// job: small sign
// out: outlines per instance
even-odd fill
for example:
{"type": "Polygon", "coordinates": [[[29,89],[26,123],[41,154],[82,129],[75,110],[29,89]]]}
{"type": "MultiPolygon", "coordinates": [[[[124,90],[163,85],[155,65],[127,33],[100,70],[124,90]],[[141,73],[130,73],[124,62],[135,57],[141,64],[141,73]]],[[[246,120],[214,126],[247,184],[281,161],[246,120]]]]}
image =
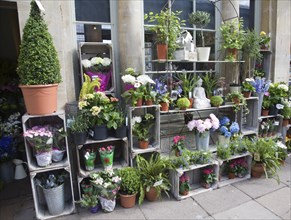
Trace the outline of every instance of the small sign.
{"type": "Polygon", "coordinates": [[[88,160],[90,156],[90,154],[91,153],[87,152],[86,153],[84,156],[86,160],[88,160]]]}
{"type": "Polygon", "coordinates": [[[153,186],[155,187],[161,185],[163,181],[164,180],[160,180],[160,181],[155,182],[153,186]]]}
{"type": "Polygon", "coordinates": [[[260,161],[260,154],[258,153],[254,153],[254,160],[256,161],[260,161]]]}
{"type": "Polygon", "coordinates": [[[43,6],[39,0],[35,0],[35,1],[37,5],[40,10],[40,11],[45,12],[45,10],[43,6]]]}

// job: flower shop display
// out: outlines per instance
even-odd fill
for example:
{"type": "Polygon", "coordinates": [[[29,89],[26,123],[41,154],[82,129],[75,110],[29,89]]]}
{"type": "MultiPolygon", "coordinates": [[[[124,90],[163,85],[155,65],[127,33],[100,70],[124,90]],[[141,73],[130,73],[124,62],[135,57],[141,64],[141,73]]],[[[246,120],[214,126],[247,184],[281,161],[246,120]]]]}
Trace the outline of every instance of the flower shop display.
{"type": "Polygon", "coordinates": [[[182,195],[188,195],[190,189],[190,185],[189,180],[190,182],[190,177],[185,173],[183,173],[179,178],[179,193],[182,195]]]}
{"type": "Polygon", "coordinates": [[[211,187],[213,183],[214,184],[217,180],[217,178],[214,172],[213,168],[209,167],[209,168],[202,169],[201,184],[203,187],[207,189],[211,187]]]}
{"type": "Polygon", "coordinates": [[[66,142],[67,132],[64,131],[64,128],[58,128],[60,129],[55,128],[54,127],[52,132],[53,134],[53,140],[52,155],[52,159],[55,163],[56,162],[62,161],[64,155],[66,151],[66,142]]]}
{"type": "Polygon", "coordinates": [[[172,141],[173,143],[171,147],[171,150],[174,151],[176,156],[181,156],[181,154],[185,148],[185,136],[181,136],[177,135],[179,136],[175,136],[172,141]]]}
{"type": "Polygon", "coordinates": [[[135,137],[137,137],[137,138],[139,142],[139,146],[141,149],[145,149],[148,148],[150,135],[150,128],[154,125],[154,121],[155,117],[152,114],[148,113],[143,116],[135,116],[133,117],[131,122],[132,124],[132,132],[135,137]]]}
{"type": "Polygon", "coordinates": [[[141,175],[142,187],[140,191],[139,204],[142,204],[145,196],[148,201],[154,201],[160,198],[163,191],[169,198],[168,192],[170,189],[171,184],[170,183],[168,173],[167,171],[173,168],[171,161],[167,158],[163,157],[158,153],[153,153],[148,160],[141,156],[137,154],[136,160],[137,164],[137,168],[141,175]]]}
{"type": "Polygon", "coordinates": [[[48,126],[34,126],[30,129],[26,130],[23,134],[23,135],[31,147],[33,147],[34,153],[35,158],[36,156],[38,166],[44,167],[50,165],[52,162],[52,152],[53,136],[51,131],[49,130],[48,126]]]}
{"type": "Polygon", "coordinates": [[[223,103],[224,101],[222,97],[218,95],[216,96],[212,96],[210,99],[210,104],[215,107],[220,107],[223,103]]]}
{"type": "Polygon", "coordinates": [[[249,98],[251,96],[252,92],[255,92],[256,90],[252,83],[251,83],[253,80],[253,78],[247,78],[243,81],[242,85],[241,90],[242,88],[242,92],[245,98],[249,98]]]}
{"type": "Polygon", "coordinates": [[[234,159],[230,161],[227,163],[228,171],[228,175],[229,179],[232,179],[236,177],[242,178],[243,177],[247,174],[248,170],[248,166],[246,160],[245,162],[245,158],[237,158],[239,159],[234,159]]]}
{"type": "Polygon", "coordinates": [[[94,170],[95,166],[96,152],[92,149],[88,148],[84,150],[84,157],[85,169],[89,171],[90,171],[94,170]]]}
{"type": "Polygon", "coordinates": [[[58,85],[61,81],[60,65],[57,52],[53,44],[52,37],[48,31],[48,27],[44,20],[43,15],[34,0],[30,4],[31,8],[29,17],[24,26],[23,33],[18,60],[17,74],[19,75],[20,81],[20,87],[22,91],[27,112],[33,115],[43,115],[52,113],[57,110],[57,91],[58,85]]]}
{"type": "Polygon", "coordinates": [[[112,169],[109,169],[95,173],[91,173],[90,175],[91,181],[93,185],[96,189],[97,191],[97,195],[99,195],[99,200],[102,208],[104,212],[111,212],[114,210],[116,203],[116,196],[119,190],[121,182],[121,178],[117,175],[117,171],[112,169]]]}
{"type": "Polygon", "coordinates": [[[98,212],[101,208],[99,205],[99,200],[98,195],[92,195],[84,194],[80,200],[81,201],[77,201],[81,206],[82,207],[89,208],[90,212],[93,213],[93,214],[98,212]]]}
{"type": "Polygon", "coordinates": [[[219,123],[219,127],[218,132],[219,130],[218,139],[218,143],[223,146],[227,147],[229,144],[230,138],[234,135],[238,133],[240,129],[239,130],[239,126],[237,122],[231,122],[229,118],[225,116],[221,118],[220,117],[219,123]]]}
{"type": "Polygon", "coordinates": [[[100,155],[101,161],[105,170],[110,169],[112,169],[113,164],[114,150],[115,147],[111,145],[110,145],[106,147],[102,147],[98,149],[100,155]]]}
{"type": "Polygon", "coordinates": [[[263,31],[261,31],[260,34],[260,43],[261,49],[269,49],[270,47],[270,40],[271,42],[270,32],[268,35],[263,31]]]}
{"type": "Polygon", "coordinates": [[[98,77],[100,82],[100,88],[96,87],[95,86],[95,91],[101,91],[103,92],[107,90],[112,76],[112,62],[110,58],[106,57],[93,57],[89,60],[90,59],[85,59],[81,61],[85,74],[87,74],[93,80],[98,77]]]}
{"type": "Polygon", "coordinates": [[[124,167],[118,171],[118,175],[121,177],[121,183],[119,193],[121,206],[125,208],[130,208],[134,206],[135,206],[137,194],[139,193],[141,186],[141,178],[137,168],[133,167],[124,167]]]}
{"type": "Polygon", "coordinates": [[[210,130],[214,131],[215,130],[219,128],[219,121],[217,117],[213,114],[212,113],[208,116],[211,118],[207,118],[204,120],[199,119],[197,120],[193,120],[188,123],[187,126],[190,131],[194,130],[195,136],[195,141],[196,145],[195,145],[198,150],[201,150],[208,151],[209,145],[210,130]]]}

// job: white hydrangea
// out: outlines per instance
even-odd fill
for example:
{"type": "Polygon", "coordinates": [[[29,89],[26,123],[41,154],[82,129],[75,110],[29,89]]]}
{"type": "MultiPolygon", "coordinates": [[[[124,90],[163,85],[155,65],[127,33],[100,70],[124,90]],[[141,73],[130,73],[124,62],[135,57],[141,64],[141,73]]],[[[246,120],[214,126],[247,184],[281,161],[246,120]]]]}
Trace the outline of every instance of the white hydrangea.
{"type": "Polygon", "coordinates": [[[141,75],[137,77],[137,81],[144,85],[148,84],[146,83],[155,84],[155,82],[147,75],[141,75]]]}
{"type": "Polygon", "coordinates": [[[288,90],[288,86],[284,84],[280,84],[279,83],[278,88],[283,90],[287,92],[288,90]]]}
{"type": "Polygon", "coordinates": [[[121,77],[121,79],[122,79],[124,83],[129,83],[133,85],[134,85],[134,84],[136,80],[137,79],[133,76],[128,74],[121,77]]]}
{"type": "Polygon", "coordinates": [[[85,59],[81,61],[82,64],[84,68],[88,68],[92,66],[91,61],[87,59],[85,59]]]}
{"type": "Polygon", "coordinates": [[[105,66],[109,66],[111,63],[111,59],[106,57],[104,59],[103,57],[102,65],[105,66]]]}
{"type": "Polygon", "coordinates": [[[91,64],[92,66],[100,64],[102,64],[103,60],[101,57],[93,57],[91,60],[91,64]]]}
{"type": "Polygon", "coordinates": [[[99,177],[101,178],[97,178],[94,182],[97,184],[98,184],[102,185],[104,181],[103,178],[99,177]]]}
{"type": "Polygon", "coordinates": [[[134,124],[137,123],[141,123],[142,120],[140,116],[136,116],[132,118],[132,126],[136,125],[134,124]]]}

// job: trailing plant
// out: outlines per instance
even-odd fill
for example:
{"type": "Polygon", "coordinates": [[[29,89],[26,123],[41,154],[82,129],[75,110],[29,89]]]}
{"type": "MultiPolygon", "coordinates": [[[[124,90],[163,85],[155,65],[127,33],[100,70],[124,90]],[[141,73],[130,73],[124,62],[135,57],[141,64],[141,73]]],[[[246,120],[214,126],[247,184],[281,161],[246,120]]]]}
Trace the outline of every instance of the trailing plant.
{"type": "Polygon", "coordinates": [[[57,52],[53,44],[53,41],[39,8],[34,0],[32,0],[31,3],[30,15],[24,27],[22,41],[20,47],[20,51],[18,59],[18,63],[17,72],[20,78],[20,84],[25,85],[55,84],[61,82],[60,65],[58,58],[57,52]]]}
{"type": "Polygon", "coordinates": [[[246,114],[250,113],[249,112],[249,109],[247,107],[246,99],[243,95],[242,93],[238,92],[231,92],[226,95],[226,99],[230,101],[234,102],[234,111],[237,112],[242,109],[244,109],[246,114]]]}

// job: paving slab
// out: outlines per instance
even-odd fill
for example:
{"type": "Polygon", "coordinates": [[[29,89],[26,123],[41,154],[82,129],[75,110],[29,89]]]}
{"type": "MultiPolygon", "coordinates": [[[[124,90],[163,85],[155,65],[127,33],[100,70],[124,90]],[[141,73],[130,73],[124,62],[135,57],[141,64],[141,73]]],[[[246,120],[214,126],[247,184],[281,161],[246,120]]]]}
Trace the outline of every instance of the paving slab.
{"type": "Polygon", "coordinates": [[[290,187],[291,177],[291,164],[287,163],[286,163],[282,166],[281,167],[281,168],[278,173],[279,173],[280,181],[290,187]]]}
{"type": "Polygon", "coordinates": [[[272,219],[270,220],[281,219],[273,213],[258,203],[252,200],[231,209],[213,215],[214,219],[245,219],[243,220],[249,219],[253,220],[254,219],[262,220],[263,219],[272,219]]]}
{"type": "Polygon", "coordinates": [[[141,205],[141,209],[147,219],[203,219],[203,218],[208,216],[208,214],[191,198],[189,198],[179,201],[171,197],[172,198],[163,198],[163,200],[153,202],[143,201],[145,202],[141,205]]]}
{"type": "Polygon", "coordinates": [[[236,188],[230,185],[221,188],[204,193],[203,193],[193,196],[194,200],[204,209],[210,214],[212,215],[216,213],[224,211],[234,207],[251,200],[251,198],[236,188]]]}
{"type": "Polygon", "coordinates": [[[255,200],[259,203],[273,212],[277,215],[281,217],[282,217],[289,211],[290,211],[291,206],[290,195],[290,189],[289,187],[285,187],[283,188],[263,196],[255,200]]]}
{"type": "Polygon", "coordinates": [[[269,193],[279,189],[285,187],[286,185],[282,183],[278,184],[276,180],[269,178],[267,179],[264,177],[260,178],[252,178],[248,180],[240,182],[233,184],[233,186],[237,188],[251,197],[255,199],[269,193]]]}
{"type": "Polygon", "coordinates": [[[290,210],[281,217],[285,220],[290,220],[291,218],[291,211],[290,210]]]}

